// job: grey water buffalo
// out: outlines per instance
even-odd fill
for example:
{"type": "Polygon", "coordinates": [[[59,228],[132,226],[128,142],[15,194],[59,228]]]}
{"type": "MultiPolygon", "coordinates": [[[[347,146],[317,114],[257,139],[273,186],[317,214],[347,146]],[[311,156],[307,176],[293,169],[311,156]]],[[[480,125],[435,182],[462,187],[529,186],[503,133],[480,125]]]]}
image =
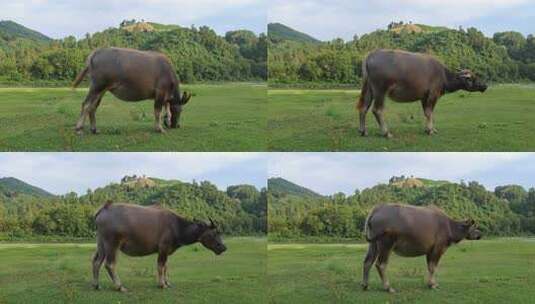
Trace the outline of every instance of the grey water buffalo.
{"type": "Polygon", "coordinates": [[[158,253],[157,263],[159,287],[164,288],[169,287],[166,259],[180,247],[199,242],[205,247],[218,255],[227,250],[221,239],[220,233],[211,219],[209,224],[202,222],[188,220],[170,211],[158,206],[151,206],[147,207],[129,204],[113,204],[109,200],[95,213],[95,221],[97,229],[97,248],[92,261],[93,275],[93,285],[95,289],[99,289],[99,272],[102,264],[105,260],[105,267],[117,290],[125,292],[126,288],[122,284],[115,270],[117,250],[131,256],[143,256],[158,253]]]}
{"type": "Polygon", "coordinates": [[[390,285],[386,275],[386,269],[389,257],[392,251],[401,256],[407,257],[426,256],[428,271],[427,287],[434,288],[438,287],[434,275],[439,261],[450,245],[458,243],[463,239],[478,240],[482,237],[473,220],[457,221],[450,218],[437,207],[422,207],[394,204],[384,204],[374,208],[367,218],[365,226],[365,233],[369,246],[363,265],[363,277],[362,286],[365,291],[368,287],[369,271],[374,262],[383,284],[383,288],[390,293],[395,291],[390,285]]]}
{"type": "Polygon", "coordinates": [[[433,110],[439,98],[446,93],[454,92],[460,90],[485,92],[487,85],[472,72],[466,69],[452,72],[434,57],[426,54],[414,53],[398,50],[379,49],[369,54],[362,64],[362,72],[363,84],[361,94],[357,104],[357,109],[359,113],[360,124],[359,131],[362,136],[367,136],[366,115],[373,102],[374,107],[372,111],[384,136],[388,138],[392,136],[388,129],[383,116],[385,99],[386,95],[396,102],[412,102],[420,100],[426,119],[426,133],[430,135],[436,132],[433,123],[433,110]]]}
{"type": "Polygon", "coordinates": [[[96,134],[96,111],[105,93],[109,91],[120,100],[132,102],[150,99],[154,99],[155,130],[159,132],[164,132],[162,125],[162,110],[165,106],[166,114],[165,125],[174,128],[179,127],[179,120],[183,107],[191,98],[191,94],[184,92],[181,96],[179,86],[179,82],[171,63],[165,55],[157,52],[118,48],[103,48],[95,51],[87,57],[86,67],[78,74],[73,84],[73,88],[77,87],[88,73],[90,78],[90,84],[89,91],[82,105],[80,117],[76,125],[76,132],[82,133],[86,117],[89,116],[92,134],[96,134]]]}

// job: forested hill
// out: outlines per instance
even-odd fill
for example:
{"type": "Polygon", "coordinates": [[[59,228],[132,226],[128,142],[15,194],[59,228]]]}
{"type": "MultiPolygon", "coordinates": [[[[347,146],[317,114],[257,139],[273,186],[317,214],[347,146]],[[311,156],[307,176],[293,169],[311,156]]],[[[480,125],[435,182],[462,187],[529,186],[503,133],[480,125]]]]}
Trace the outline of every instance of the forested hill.
{"type": "Polygon", "coordinates": [[[276,41],[280,42],[285,41],[291,41],[316,44],[322,42],[317,39],[307,34],[298,31],[280,23],[268,23],[268,36],[271,41],[276,41]]]}
{"type": "Polygon", "coordinates": [[[0,39],[6,41],[13,40],[18,38],[22,38],[32,40],[39,42],[50,42],[52,39],[41,33],[28,28],[21,25],[12,21],[6,20],[4,21],[0,21],[0,39]]]}
{"type": "Polygon", "coordinates": [[[477,28],[460,29],[451,29],[443,27],[399,22],[393,22],[383,29],[359,36],[355,35],[349,42],[339,39],[312,45],[295,39],[272,39],[269,34],[268,55],[270,64],[269,73],[269,81],[275,84],[310,83],[361,84],[361,64],[368,53],[379,48],[400,49],[431,54],[437,57],[452,70],[463,68],[471,69],[488,81],[493,82],[504,82],[535,81],[535,38],[532,34],[526,37],[520,33],[511,31],[495,33],[492,38],[487,37],[477,28]]]}
{"type": "MultiPolygon", "coordinates": [[[[267,38],[264,33],[259,35],[247,30],[228,31],[224,37],[217,35],[214,30],[206,26],[185,28],[177,25],[165,25],[156,23],[132,20],[125,20],[119,26],[92,34],[87,34],[83,40],[70,36],[63,39],[46,41],[34,39],[36,35],[2,35],[0,30],[0,82],[43,81],[52,82],[57,81],[70,82],[85,65],[86,57],[95,49],[103,47],[122,47],[164,52],[173,63],[181,81],[185,82],[206,81],[236,81],[265,80],[267,73],[267,38]]],[[[18,24],[18,28],[24,28],[18,24]]]]}
{"type": "Polygon", "coordinates": [[[14,197],[20,195],[27,195],[37,197],[50,197],[54,195],[38,187],[34,186],[15,178],[11,177],[4,177],[0,179],[0,198],[14,197]]]}
{"type": "Polygon", "coordinates": [[[280,178],[268,178],[268,188],[270,193],[282,195],[291,195],[306,198],[316,198],[318,199],[323,197],[323,196],[307,188],[300,186],[285,179],[278,177],[280,178]]]}
{"type": "Polygon", "coordinates": [[[171,209],[188,218],[206,220],[210,217],[214,219],[226,234],[235,235],[248,235],[266,233],[266,189],[258,189],[250,185],[242,185],[230,186],[224,191],[220,190],[213,184],[207,181],[187,183],[175,180],[165,180],[142,176],[125,176],[122,180],[97,189],[88,189],[86,194],[80,196],[74,193],[51,197],[39,197],[28,195],[19,195],[11,197],[0,197],[0,238],[22,238],[33,235],[76,237],[90,237],[94,235],[94,212],[107,200],[145,205],[158,204],[163,207],[171,209]]]}
{"type": "Polygon", "coordinates": [[[378,185],[355,192],[351,196],[340,193],[316,199],[283,194],[269,191],[269,220],[268,224],[270,239],[289,239],[314,237],[321,238],[344,238],[363,239],[362,231],[366,217],[373,207],[378,204],[392,202],[422,206],[431,205],[437,206],[456,219],[473,218],[486,236],[507,236],[529,234],[535,234],[535,187],[527,190],[517,185],[506,185],[497,187],[491,192],[476,181],[459,183],[400,176],[402,177],[392,177],[388,183],[378,185]]]}

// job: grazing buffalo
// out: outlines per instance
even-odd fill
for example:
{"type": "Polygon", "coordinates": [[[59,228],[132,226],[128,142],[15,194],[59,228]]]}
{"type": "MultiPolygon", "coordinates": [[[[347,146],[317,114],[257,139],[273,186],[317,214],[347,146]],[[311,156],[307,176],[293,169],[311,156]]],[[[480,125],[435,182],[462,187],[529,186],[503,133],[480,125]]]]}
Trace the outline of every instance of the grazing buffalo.
{"type": "Polygon", "coordinates": [[[484,92],[488,87],[469,70],[461,70],[455,73],[451,71],[435,58],[429,55],[396,50],[376,50],[368,55],[362,65],[363,88],[357,106],[359,112],[360,124],[359,132],[363,136],[367,136],[365,117],[370,107],[374,102],[373,113],[381,129],[382,134],[388,138],[392,136],[385,123],[383,115],[385,98],[386,95],[396,102],[408,102],[421,101],[426,119],[426,133],[431,135],[437,131],[433,126],[433,110],[439,98],[446,93],[454,92],[460,90],[484,92]]]}
{"type": "Polygon", "coordinates": [[[180,96],[179,82],[171,63],[165,55],[157,52],[118,48],[103,48],[95,51],[88,57],[86,66],[79,74],[72,85],[76,88],[86,75],[90,74],[90,86],[88,95],[82,105],[81,114],[76,126],[76,132],[82,133],[86,116],[89,115],[92,133],[97,134],[95,113],[106,91],[110,91],[113,95],[122,100],[132,102],[148,99],[154,99],[155,130],[163,133],[161,113],[164,106],[166,111],[166,125],[172,128],[179,128],[179,119],[183,106],[191,99],[191,94],[185,92],[180,96]]]}
{"type": "Polygon", "coordinates": [[[362,286],[365,291],[368,287],[369,271],[374,262],[383,284],[384,289],[389,292],[394,292],[386,276],[386,269],[389,257],[392,251],[401,256],[412,257],[426,255],[428,270],[428,286],[433,289],[438,286],[434,277],[435,270],[441,257],[451,244],[455,244],[464,239],[473,240],[478,240],[482,237],[473,220],[457,221],[450,218],[443,212],[435,207],[421,207],[393,204],[385,204],[375,207],[366,220],[365,229],[366,238],[369,243],[368,251],[364,261],[362,286]]]}
{"type": "Polygon", "coordinates": [[[212,221],[208,224],[201,222],[196,222],[187,220],[170,211],[157,206],[146,207],[128,204],[113,204],[109,201],[98,210],[95,216],[97,231],[97,249],[92,261],[93,271],[93,286],[99,290],[99,271],[105,259],[105,267],[116,288],[120,291],[126,291],[115,271],[117,249],[130,256],[143,256],[158,253],[157,265],[159,286],[163,288],[169,287],[166,262],[169,255],[180,247],[198,242],[218,255],[224,252],[226,248],[221,239],[220,233],[212,221]]]}

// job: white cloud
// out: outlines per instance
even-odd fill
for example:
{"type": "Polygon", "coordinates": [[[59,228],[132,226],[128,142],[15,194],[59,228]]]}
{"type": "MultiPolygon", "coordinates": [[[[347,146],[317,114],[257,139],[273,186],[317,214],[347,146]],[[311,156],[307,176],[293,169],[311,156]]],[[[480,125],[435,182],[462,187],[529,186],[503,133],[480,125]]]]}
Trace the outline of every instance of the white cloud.
{"type": "Polygon", "coordinates": [[[391,176],[400,175],[457,181],[461,179],[469,180],[475,176],[480,176],[482,172],[503,168],[512,163],[521,161],[527,158],[534,158],[535,154],[523,153],[416,153],[279,153],[271,155],[269,162],[269,177],[275,177],[279,176],[325,194],[330,194],[341,191],[347,193],[352,193],[356,188],[360,189],[387,182],[391,176]]]}
{"type": "Polygon", "coordinates": [[[333,1],[319,0],[308,0],[304,1],[290,0],[274,0],[270,6],[268,17],[269,22],[280,22],[306,32],[321,39],[328,40],[338,37],[350,40],[355,33],[360,35],[385,27],[389,22],[401,20],[408,22],[447,26],[455,29],[460,25],[466,27],[475,19],[487,16],[502,14],[504,9],[514,8],[529,4],[529,0],[452,0],[448,1],[438,0],[404,0],[399,1],[383,0],[368,1],[364,0],[337,0],[333,1]]]}

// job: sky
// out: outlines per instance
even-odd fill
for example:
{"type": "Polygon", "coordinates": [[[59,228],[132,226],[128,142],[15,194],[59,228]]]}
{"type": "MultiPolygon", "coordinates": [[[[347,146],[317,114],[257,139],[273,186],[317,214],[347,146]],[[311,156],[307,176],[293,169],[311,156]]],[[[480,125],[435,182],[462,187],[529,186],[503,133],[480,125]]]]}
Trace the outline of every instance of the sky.
{"type": "Polygon", "coordinates": [[[259,189],[266,186],[267,174],[267,155],[260,153],[82,153],[0,153],[0,177],[14,177],[55,194],[63,194],[73,191],[79,194],[85,194],[87,190],[107,185],[112,182],[119,182],[123,176],[137,174],[166,179],[176,179],[186,182],[207,180],[213,183],[221,190],[225,190],[227,186],[239,184],[253,184],[259,189]]]}
{"type": "Polygon", "coordinates": [[[268,166],[270,177],[281,177],[322,194],[329,195],[338,192],[353,194],[356,189],[362,190],[380,183],[388,183],[389,177],[402,175],[457,182],[464,181],[477,181],[484,185],[488,190],[493,190],[497,185],[518,184],[523,186],[527,189],[535,186],[535,153],[418,153],[414,152],[406,153],[376,153],[271,153],[268,166]]]}
{"type": "Polygon", "coordinates": [[[379,29],[384,29],[392,21],[401,21],[448,27],[457,29],[460,25],[464,28],[475,27],[479,29],[487,36],[491,36],[496,32],[512,30],[519,31],[525,35],[535,33],[533,18],[535,14],[535,1],[529,0],[388,0],[271,0],[268,15],[268,22],[279,22],[311,35],[319,40],[331,40],[335,38],[342,38],[346,40],[351,40],[355,34],[360,35],[379,29]]]}
{"type": "Polygon", "coordinates": [[[243,29],[248,29],[257,33],[266,32],[267,0],[15,0],[0,0],[0,20],[11,20],[38,31],[50,37],[58,39],[71,35],[81,39],[85,34],[101,31],[110,27],[116,27],[125,19],[134,19],[166,24],[175,24],[187,27],[193,25],[198,26],[207,25],[221,35],[230,30],[243,29]]]}

